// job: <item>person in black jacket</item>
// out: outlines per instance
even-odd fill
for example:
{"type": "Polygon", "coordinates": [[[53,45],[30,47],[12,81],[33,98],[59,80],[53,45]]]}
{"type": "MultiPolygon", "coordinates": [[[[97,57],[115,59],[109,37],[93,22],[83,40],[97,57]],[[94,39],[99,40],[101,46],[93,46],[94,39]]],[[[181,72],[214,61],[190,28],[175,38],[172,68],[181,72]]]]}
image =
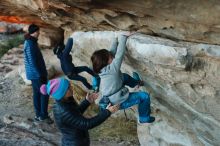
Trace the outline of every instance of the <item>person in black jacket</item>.
{"type": "Polygon", "coordinates": [[[105,109],[101,111],[100,112],[99,114],[91,118],[87,118],[83,116],[83,114],[89,105],[94,102],[94,100],[98,97],[98,93],[87,94],[86,99],[82,101],[79,105],[76,102],[73,97],[73,89],[71,85],[67,79],[63,78],[58,78],[56,79],[51,80],[46,84],[42,85],[40,89],[42,94],[47,94],[52,96],[56,101],[56,102],[53,107],[53,110],[55,121],[58,127],[62,134],[62,146],[89,146],[90,144],[88,129],[94,128],[94,127],[99,125],[107,119],[111,114],[112,113],[116,112],[119,108],[118,104],[113,106],[110,105],[105,109]]]}
{"type": "Polygon", "coordinates": [[[72,56],[70,54],[71,48],[72,50],[73,43],[73,39],[71,38],[70,37],[67,41],[66,45],[64,45],[63,40],[62,38],[61,42],[53,49],[54,54],[56,54],[60,61],[61,65],[61,67],[64,73],[69,79],[74,80],[80,81],[90,90],[92,89],[92,85],[90,85],[85,77],[84,77],[78,74],[82,72],[86,72],[88,73],[94,77],[96,77],[95,72],[94,74],[93,70],[86,66],[75,66],[72,62],[72,56]]]}

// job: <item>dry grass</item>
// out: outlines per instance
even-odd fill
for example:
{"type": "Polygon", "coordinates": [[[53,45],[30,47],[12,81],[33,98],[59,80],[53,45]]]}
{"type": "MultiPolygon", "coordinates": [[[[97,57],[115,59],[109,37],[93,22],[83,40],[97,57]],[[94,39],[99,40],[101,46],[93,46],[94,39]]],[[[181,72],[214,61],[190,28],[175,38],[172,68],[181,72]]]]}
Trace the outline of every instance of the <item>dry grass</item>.
{"type": "MultiPolygon", "coordinates": [[[[91,139],[97,141],[97,140],[106,141],[112,141],[120,143],[121,142],[126,142],[128,146],[129,145],[133,145],[131,146],[139,145],[137,135],[137,128],[136,121],[132,120],[127,121],[125,117],[121,117],[113,118],[111,117],[99,126],[95,128],[90,130],[90,133],[91,139]]],[[[79,101],[85,98],[86,94],[86,92],[76,84],[73,84],[74,90],[74,98],[78,101],[79,101]]],[[[99,109],[97,105],[93,104],[94,105],[90,106],[88,110],[86,111],[85,116],[90,117],[95,116],[99,111],[99,109]]]]}
{"type": "Polygon", "coordinates": [[[131,121],[133,120],[126,121],[126,119],[122,117],[117,117],[119,118],[110,118],[101,125],[91,130],[90,131],[90,135],[92,140],[99,140],[104,141],[102,140],[109,141],[114,141],[118,143],[123,142],[123,141],[129,143],[134,146],[134,145],[138,145],[137,131],[136,128],[136,121],[131,121]]]}

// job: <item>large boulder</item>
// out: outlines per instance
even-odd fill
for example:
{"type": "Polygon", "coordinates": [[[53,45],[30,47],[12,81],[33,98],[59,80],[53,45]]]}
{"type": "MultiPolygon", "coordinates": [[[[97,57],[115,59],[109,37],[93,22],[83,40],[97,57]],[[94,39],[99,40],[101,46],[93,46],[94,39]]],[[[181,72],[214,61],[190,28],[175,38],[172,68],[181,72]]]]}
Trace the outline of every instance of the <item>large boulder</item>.
{"type": "Polygon", "coordinates": [[[22,116],[14,114],[5,114],[3,118],[1,125],[1,145],[7,145],[5,146],[12,145],[21,145],[25,146],[36,145],[49,146],[60,145],[60,139],[61,135],[59,131],[52,125],[48,126],[48,124],[41,122],[43,123],[37,123],[33,122],[33,120],[26,117],[27,116],[22,116]],[[3,124],[8,125],[6,126],[2,126],[3,124]],[[21,136],[23,137],[21,139],[20,135],[21,136]]]}
{"type": "MultiPolygon", "coordinates": [[[[198,44],[187,42],[176,42],[171,40],[140,34],[136,34],[128,38],[127,45],[127,49],[124,61],[122,67],[122,71],[131,74],[134,70],[139,72],[145,82],[146,88],[151,96],[153,113],[156,118],[156,122],[148,126],[144,132],[139,130],[138,136],[142,145],[148,145],[149,142],[155,145],[175,145],[175,144],[184,146],[205,145],[218,145],[220,142],[220,113],[220,108],[218,104],[220,100],[219,96],[220,86],[219,82],[220,78],[220,46],[204,44],[198,44]]],[[[81,61],[76,65],[84,64],[91,65],[90,61],[90,57],[94,51],[98,49],[109,48],[114,38],[121,34],[123,32],[109,32],[77,32],[70,36],[74,39],[74,45],[72,51],[73,57],[81,61]]]]}

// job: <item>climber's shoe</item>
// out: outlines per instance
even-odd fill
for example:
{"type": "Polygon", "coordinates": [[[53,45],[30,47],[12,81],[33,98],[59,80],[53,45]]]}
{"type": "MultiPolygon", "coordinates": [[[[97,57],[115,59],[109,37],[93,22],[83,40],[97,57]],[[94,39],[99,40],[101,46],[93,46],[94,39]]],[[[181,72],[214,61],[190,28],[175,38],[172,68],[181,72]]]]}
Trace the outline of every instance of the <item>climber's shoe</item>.
{"type": "Polygon", "coordinates": [[[133,78],[139,82],[138,85],[140,86],[144,86],[144,81],[140,79],[142,78],[140,76],[137,72],[133,72],[132,74],[133,78]]]}

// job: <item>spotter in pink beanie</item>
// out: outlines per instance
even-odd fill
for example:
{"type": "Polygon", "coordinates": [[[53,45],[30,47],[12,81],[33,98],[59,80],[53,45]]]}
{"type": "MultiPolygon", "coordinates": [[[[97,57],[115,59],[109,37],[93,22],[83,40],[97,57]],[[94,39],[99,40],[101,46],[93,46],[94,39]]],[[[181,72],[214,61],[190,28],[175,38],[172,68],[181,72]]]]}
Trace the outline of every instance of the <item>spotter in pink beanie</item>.
{"type": "Polygon", "coordinates": [[[61,100],[64,96],[69,87],[69,81],[67,79],[63,78],[55,78],[57,79],[53,79],[49,81],[48,82],[47,84],[43,84],[40,88],[40,92],[44,95],[48,95],[52,96],[55,100],[61,100]]]}

